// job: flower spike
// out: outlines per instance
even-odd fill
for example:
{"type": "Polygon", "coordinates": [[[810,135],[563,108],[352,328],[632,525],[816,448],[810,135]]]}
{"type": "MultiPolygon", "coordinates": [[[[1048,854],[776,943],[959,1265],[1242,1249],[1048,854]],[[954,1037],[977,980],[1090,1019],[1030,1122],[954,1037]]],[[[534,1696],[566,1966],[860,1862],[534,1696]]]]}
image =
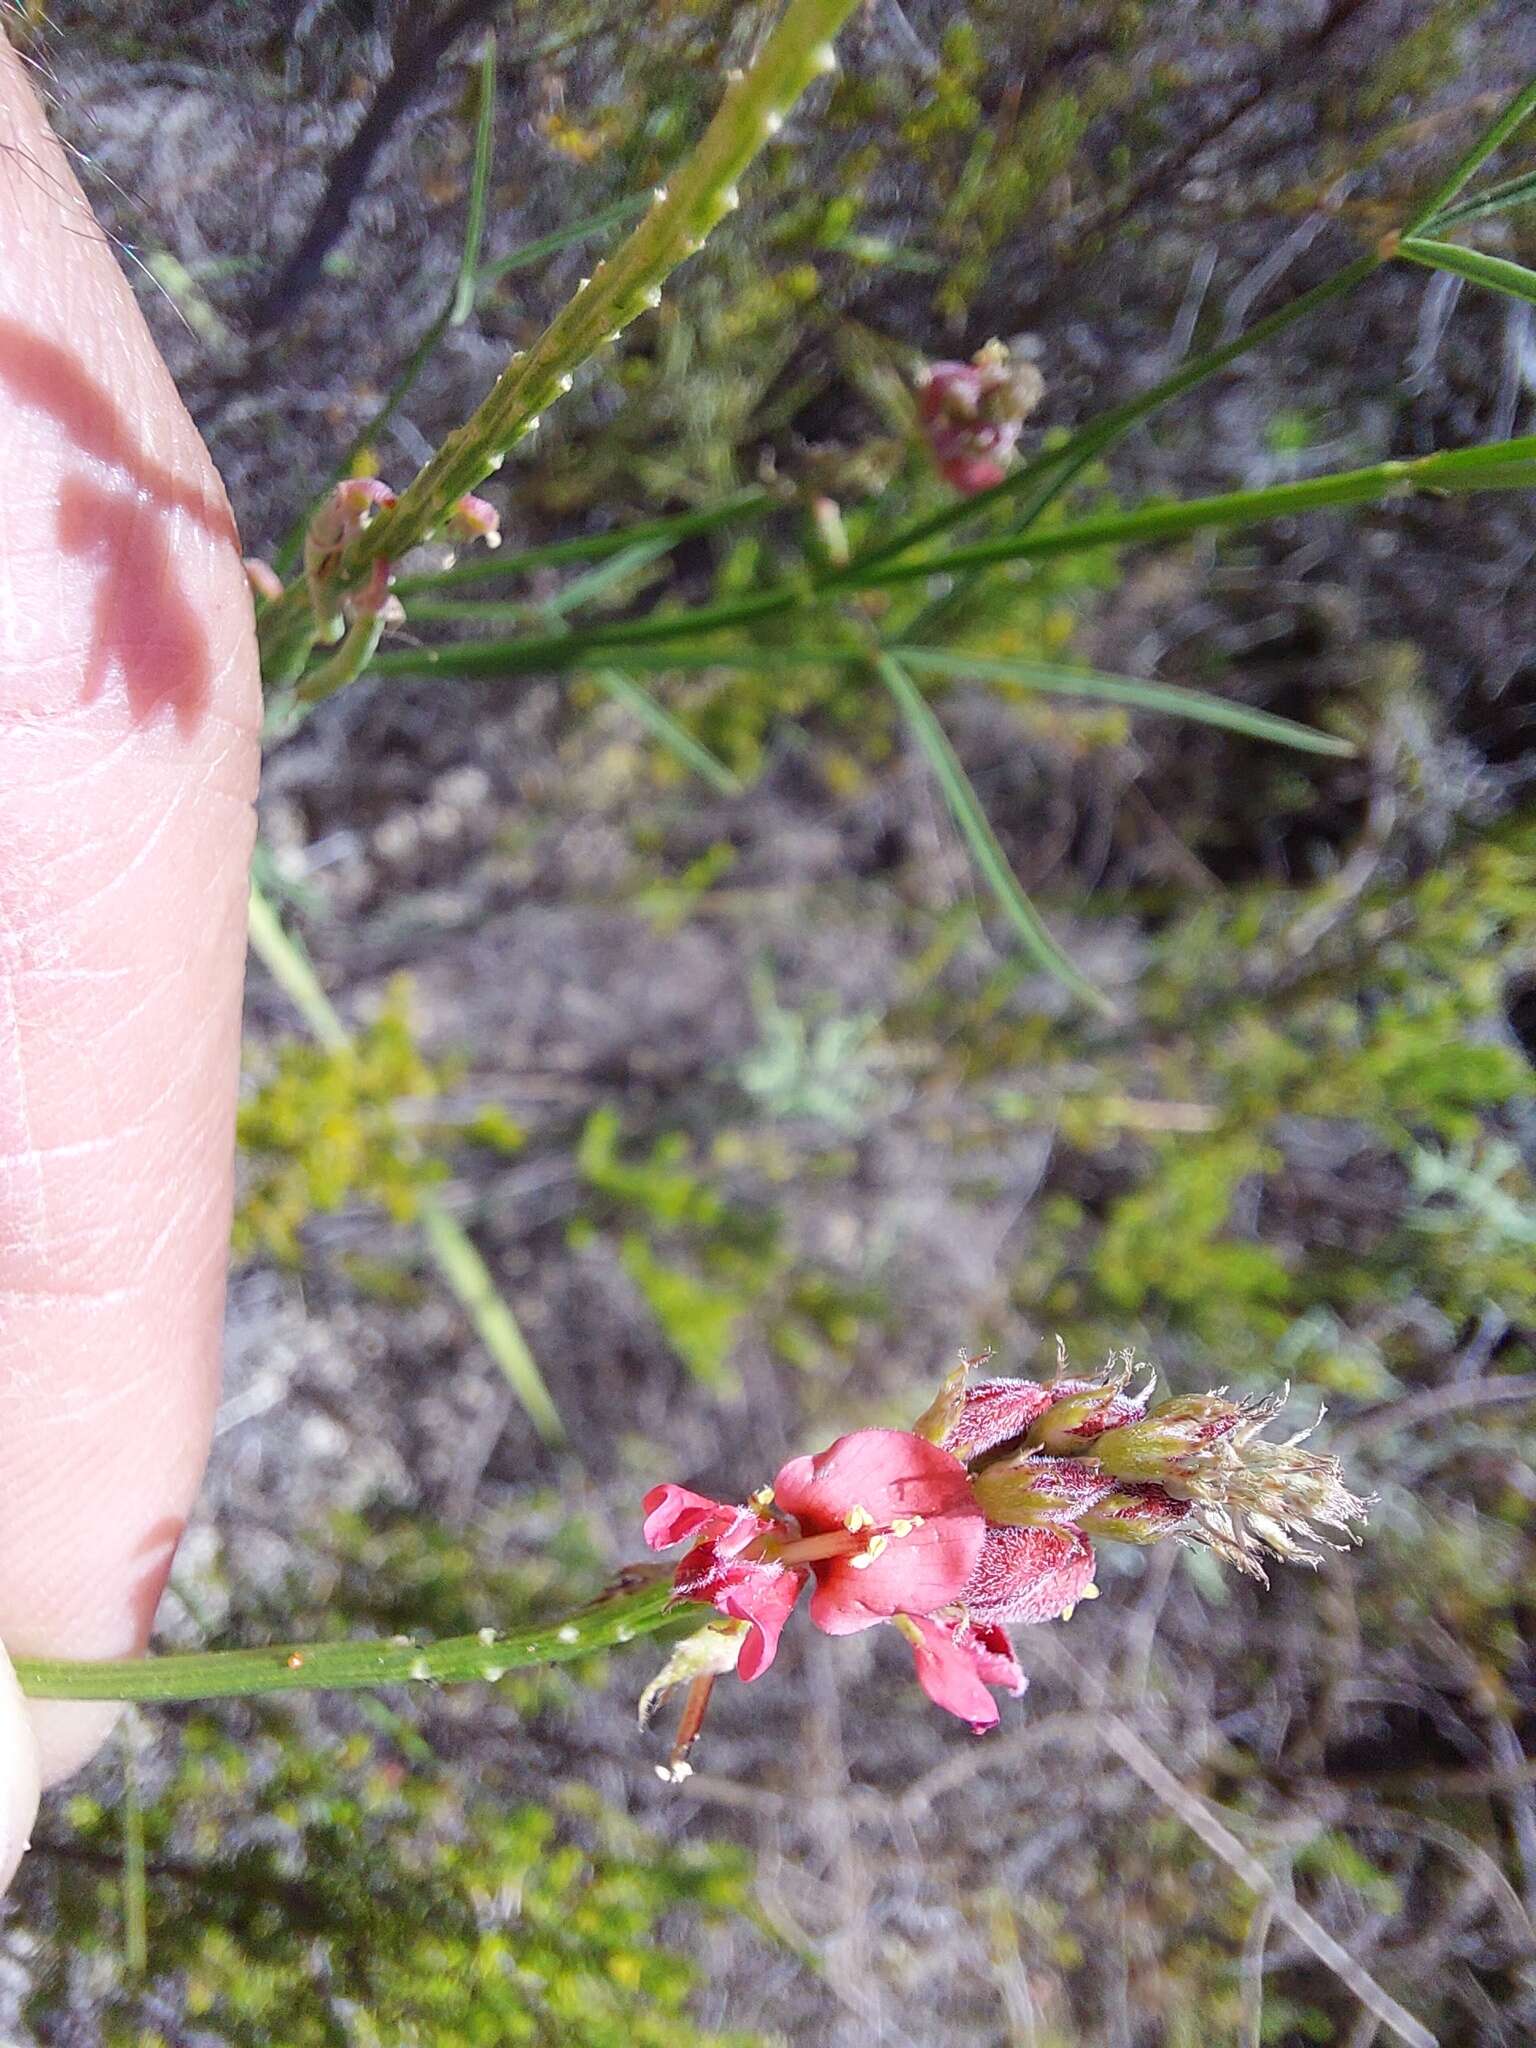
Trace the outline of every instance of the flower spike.
{"type": "Polygon", "coordinates": [[[1123,1350],[1095,1377],[1072,1377],[1063,1352],[1054,1381],[970,1377],[986,1359],[963,1356],[912,1430],[857,1430],[814,1455],[792,1459],[743,1505],[729,1504],[675,1485],[656,1486],[645,1498],[645,1539],[654,1548],[691,1545],[673,1574],[672,1599],[712,1605],[721,1616],[681,1645],[643,1696],[643,1714],[677,1684],[690,1687],[676,1746],[661,1773],[674,1782],[685,1776],[714,1678],[731,1670],[749,1683],[767,1670],[801,1591],[812,1584],[811,1621],[831,1636],[892,1624],[912,1648],[917,1681],[932,1700],[980,1733],[997,1723],[996,1690],[1018,1696],[1026,1685],[1006,1628],[1069,1619],[1077,1603],[1096,1598],[1096,1539],[1148,1544],[1170,1536],[1201,1544],[1263,1582],[1263,1555],[1315,1565],[1331,1534],[1351,1540],[1370,1503],[1347,1490],[1337,1460],[1304,1447],[1309,1429],[1276,1443],[1261,1434],[1284,1405],[1285,1393],[1232,1401],[1222,1392],[1152,1401],[1155,1374],[1133,1387],[1138,1361],[1123,1350]]]}

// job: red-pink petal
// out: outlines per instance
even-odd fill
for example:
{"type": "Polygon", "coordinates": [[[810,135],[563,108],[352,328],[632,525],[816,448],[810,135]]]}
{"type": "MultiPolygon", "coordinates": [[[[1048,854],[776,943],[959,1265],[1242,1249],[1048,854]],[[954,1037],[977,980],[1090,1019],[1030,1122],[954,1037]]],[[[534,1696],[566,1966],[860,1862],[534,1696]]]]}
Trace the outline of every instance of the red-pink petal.
{"type": "Polygon", "coordinates": [[[804,1534],[823,1533],[843,1527],[849,1511],[863,1507],[877,1524],[885,1525],[898,1518],[974,1516],[976,1511],[965,1469],[954,1455],[909,1432],[892,1429],[867,1429],[843,1436],[821,1453],[788,1461],[773,1483],[777,1505],[796,1517],[804,1534]]]}
{"type": "Polygon", "coordinates": [[[897,1613],[925,1614],[956,1599],[975,1568],[985,1536],[985,1521],[973,1497],[964,1467],[950,1454],[906,1431],[868,1430],[847,1435],[816,1456],[789,1461],[773,1484],[777,1503],[797,1519],[804,1534],[824,1534],[843,1528],[852,1509],[863,1509],[876,1530],[922,1519],[904,1535],[889,1535],[881,1553],[861,1567],[849,1556],[816,1561],[812,1567],[818,1582],[811,1608],[812,1619],[828,1634],[854,1633],[897,1613]]]}
{"type": "Polygon", "coordinates": [[[963,1625],[940,1620],[932,1616],[911,1616],[903,1625],[912,1646],[917,1680],[932,1701],[964,1721],[979,1735],[997,1724],[999,1713],[988,1684],[1007,1684],[1010,1691],[1023,1691],[1024,1680],[1008,1650],[1005,1657],[963,1625]]]}
{"type": "Polygon", "coordinates": [[[1000,464],[988,457],[963,454],[947,455],[938,454],[939,467],[944,480],[962,496],[971,496],[990,489],[1004,481],[1006,472],[1000,464]]]}
{"type": "Polygon", "coordinates": [[[660,1550],[692,1537],[726,1527],[740,1510],[673,1484],[664,1484],[651,1489],[645,1496],[642,1504],[645,1511],[644,1539],[649,1547],[660,1550]]]}
{"type": "Polygon", "coordinates": [[[751,1624],[737,1663],[737,1676],[750,1683],[768,1669],[776,1656],[780,1635],[792,1611],[806,1576],[803,1571],[777,1566],[771,1579],[759,1573],[724,1588],[714,1603],[720,1611],[751,1624]]]}
{"type": "Polygon", "coordinates": [[[722,1552],[720,1543],[707,1539],[695,1544],[678,1566],[673,1581],[674,1597],[711,1604],[720,1613],[752,1624],[738,1661],[737,1674],[745,1680],[753,1679],[772,1664],[781,1631],[809,1575],[806,1569],[764,1559],[748,1559],[722,1552]]]}
{"type": "Polygon", "coordinates": [[[958,1640],[972,1655],[978,1672],[988,1686],[1005,1689],[1012,1697],[1021,1697],[1027,1688],[1028,1680],[1018,1664],[1011,1642],[1004,1629],[996,1625],[977,1625],[973,1623],[962,1626],[958,1640]]]}
{"type": "Polygon", "coordinates": [[[1091,1544],[1078,1530],[1059,1526],[1005,1527],[989,1525],[979,1561],[961,1599],[977,1627],[1012,1622],[1029,1624],[1055,1618],[1079,1600],[1094,1578],[1095,1560],[1091,1544]]]}
{"type": "Polygon", "coordinates": [[[965,1388],[960,1416],[943,1440],[943,1448],[966,1461],[1013,1439],[1023,1437],[1037,1418],[1051,1405],[1055,1395],[1039,1384],[1025,1379],[998,1378],[978,1382],[965,1388]]]}

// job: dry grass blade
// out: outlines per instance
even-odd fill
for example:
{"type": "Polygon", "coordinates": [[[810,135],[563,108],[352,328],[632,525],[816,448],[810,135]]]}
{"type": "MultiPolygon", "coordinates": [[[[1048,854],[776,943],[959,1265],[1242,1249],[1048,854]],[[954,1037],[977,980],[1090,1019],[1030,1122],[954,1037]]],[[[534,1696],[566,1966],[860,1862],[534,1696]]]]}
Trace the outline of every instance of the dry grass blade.
{"type": "Polygon", "coordinates": [[[1374,2018],[1408,2048],[1440,2048],[1436,2036],[1377,1983],[1368,1971],[1314,1916],[1279,1887],[1265,1865],[1235,1836],[1206,1801],[1187,1787],[1125,1720],[1111,1710],[1106,1687],[1085,1666],[1053,1644],[1050,1648],[1051,1659],[1077,1688],[1085,1704],[1093,1709],[1093,1727],[1100,1738],[1195,1836],[1269,1907],[1271,1918],[1284,1926],[1328,1968],[1374,2018]]]}

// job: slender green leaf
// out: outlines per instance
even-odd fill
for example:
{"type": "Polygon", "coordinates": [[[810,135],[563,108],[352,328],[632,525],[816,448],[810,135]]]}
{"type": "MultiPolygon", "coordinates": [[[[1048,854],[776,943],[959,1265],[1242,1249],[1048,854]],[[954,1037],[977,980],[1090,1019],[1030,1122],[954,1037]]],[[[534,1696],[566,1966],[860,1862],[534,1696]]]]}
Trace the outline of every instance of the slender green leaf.
{"type": "MultiPolygon", "coordinates": [[[[494,1280],[470,1240],[430,1188],[418,1194],[418,1214],[429,1253],[545,1443],[564,1443],[565,1431],[549,1390],[510,1308],[496,1290],[494,1280]]],[[[249,931],[251,947],[293,1003],[319,1042],[332,1052],[346,1049],[352,1041],[340,1016],[327,997],[300,942],[287,932],[271,905],[253,883],[250,894],[249,931]]]]}
{"type": "Polygon", "coordinates": [[[1039,966],[1057,978],[1079,998],[1108,1015],[1114,1008],[1074,965],[1052,936],[1011,870],[975,792],[937,718],[906,670],[886,652],[876,659],[877,672],[903,714],[915,741],[927,760],[980,873],[1029,954],[1039,966]]]}
{"type": "Polygon", "coordinates": [[[638,217],[652,204],[652,194],[647,193],[628,195],[593,214],[521,246],[516,250],[483,266],[477,274],[477,286],[482,289],[511,274],[534,266],[545,258],[617,225],[638,217]]]}
{"type": "Polygon", "coordinates": [[[610,594],[669,551],[672,545],[671,538],[654,537],[635,543],[572,580],[540,608],[548,616],[563,617],[610,594]]]}
{"type": "Polygon", "coordinates": [[[743,785],[730,769],[706,748],[641,686],[618,670],[603,668],[590,671],[592,680],[640,721],[685,767],[723,795],[740,794],[743,785]]]}
{"type": "Polygon", "coordinates": [[[1234,703],[1208,693],[1184,687],[1023,660],[895,644],[886,651],[907,666],[941,674],[1007,681],[1040,692],[1114,703],[1185,718],[1317,754],[1348,758],[1356,751],[1350,742],[1291,720],[1234,703]]]}
{"type": "MultiPolygon", "coordinates": [[[[435,676],[462,679],[480,677],[511,678],[532,673],[560,674],[584,667],[605,650],[601,634],[572,633],[534,638],[460,642],[438,647],[400,648],[376,657],[369,673],[397,679],[435,676]]],[[[867,661],[865,650],[805,649],[767,645],[706,649],[686,645],[624,646],[621,651],[626,668],[655,674],[723,669],[762,671],[867,661]]]]}
{"type": "Polygon", "coordinates": [[[496,37],[493,29],[486,29],[483,41],[478,86],[477,128],[463,246],[457,279],[448,317],[451,325],[463,325],[474,309],[485,225],[488,188],[493,155],[497,81],[496,60],[496,37]]]}
{"type": "Polygon", "coordinates": [[[1431,268],[1451,273],[1502,294],[1536,304],[1536,272],[1514,262],[1460,245],[1436,240],[1414,237],[1403,240],[1399,246],[1399,255],[1431,268]]]}
{"type": "Polygon", "coordinates": [[[598,560],[659,538],[671,544],[766,510],[775,501],[771,492],[755,487],[738,492],[714,506],[631,525],[603,533],[576,536],[509,554],[477,556],[449,570],[400,578],[394,589],[404,598],[416,593],[518,575],[539,567],[584,560],[598,560]]]}
{"type": "Polygon", "coordinates": [[[1451,227],[1465,224],[1536,203],[1536,170],[1528,170],[1499,183],[1482,189],[1451,206],[1422,225],[1439,233],[1451,227]]]}
{"type": "Polygon", "coordinates": [[[1421,488],[1448,491],[1519,487],[1528,483],[1536,455],[1536,435],[1403,461],[1393,461],[1295,482],[1198,499],[1146,504],[1122,513],[1103,514],[1049,530],[1012,535],[951,550],[916,563],[852,564],[828,582],[851,587],[881,586],[983,565],[1172,537],[1203,529],[1247,525],[1308,510],[1372,501],[1421,488]]]}
{"type": "Polygon", "coordinates": [[[140,1728],[137,1714],[130,1709],[121,1726],[121,1742],[123,1787],[122,1880],[125,1960],[130,1974],[141,1979],[148,1970],[148,1898],[146,1844],[139,1749],[140,1728]]]}
{"type": "Polygon", "coordinates": [[[434,1262],[464,1309],[482,1343],[504,1375],[545,1444],[560,1445],[566,1441],[566,1431],[536,1361],[513,1314],[473,1242],[430,1189],[418,1197],[419,1220],[434,1262]]]}
{"type": "Polygon", "coordinates": [[[253,881],[249,899],[249,937],[251,948],[305,1021],[313,1035],[329,1051],[340,1051],[351,1043],[346,1027],[321,985],[303,943],[287,931],[267,898],[253,881]]]}
{"type": "Polygon", "coordinates": [[[671,538],[655,538],[635,544],[610,556],[542,602],[519,601],[503,602],[433,596],[428,588],[426,594],[413,596],[410,609],[411,620],[458,623],[481,628],[515,626],[535,620],[558,620],[572,610],[591,604],[619,588],[672,548],[671,538]]]}
{"type": "Polygon", "coordinates": [[[1490,156],[1516,133],[1536,108],[1536,77],[1518,91],[1497,117],[1482,133],[1406,225],[1404,233],[1410,237],[1437,220],[1490,156]]]}

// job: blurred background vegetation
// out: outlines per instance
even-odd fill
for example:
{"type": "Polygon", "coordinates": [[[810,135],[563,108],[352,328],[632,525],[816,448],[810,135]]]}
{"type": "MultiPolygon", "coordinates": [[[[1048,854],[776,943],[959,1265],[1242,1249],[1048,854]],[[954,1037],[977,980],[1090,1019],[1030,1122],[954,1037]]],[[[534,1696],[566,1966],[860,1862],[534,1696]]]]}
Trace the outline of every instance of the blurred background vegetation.
{"type": "MultiPolygon", "coordinates": [[[[1259,1593],[1170,1548],[1106,1557],[1097,1607],[1020,1643],[1033,1689],[986,1742],[939,1722],[885,1644],[794,1636],[767,1684],[721,1697],[691,1785],[661,1788],[630,1716],[646,1658],[446,1694],[159,1712],[49,1813],[0,1937],[6,2038],[52,2044],[1005,2043],[1037,2048],[1364,2047],[1391,2036],[1105,1736],[1129,1729],[1446,2046],[1536,2039],[1536,1478],[1530,1422],[1536,1383],[1536,610],[1526,498],[1415,499],[1042,565],[998,583],[987,625],[1012,654],[1191,683],[1354,741],[1341,760],[969,677],[924,677],[1011,865],[1118,1014],[1098,1019],[1018,953],[892,705],[834,662],[802,661],[647,669],[650,699],[727,771],[709,785],[593,677],[413,677],[430,625],[269,758],[261,887],[296,939],[286,983],[253,969],[226,1397],[208,1491],[164,1611],[168,1643],[503,1626],[589,1592],[638,1547],[638,1495],[664,1476],[737,1494],[836,1429],[910,1418],[961,1345],[1025,1373],[1134,1342],[1176,1389],[1289,1383],[1378,1508],[1365,1549],[1259,1593]],[[441,1218],[476,1264],[446,1285],[441,1218]]],[[[505,469],[496,491],[510,551],[752,496],[753,511],[598,573],[554,559],[495,592],[553,631],[571,600],[628,611],[749,592],[787,558],[811,496],[935,506],[905,397],[914,365],[1005,336],[1039,363],[1047,393],[1026,445],[1138,390],[1381,237],[1536,63],[1536,28],[1519,1],[867,0],[843,40],[844,69],[765,152],[737,216],[505,469]]],[[[399,484],[562,299],[699,129],[766,12],[716,0],[480,6],[351,0],[57,5],[21,30],[257,553],[269,553],[368,424],[454,288],[475,138],[479,26],[499,32],[486,286],[361,458],[399,484]]],[[[1157,417],[1080,484],[1073,507],[1244,488],[1531,429],[1534,311],[1402,266],[1157,417]]],[[[1501,216],[1482,246],[1536,260],[1536,211],[1501,216]]]]}

